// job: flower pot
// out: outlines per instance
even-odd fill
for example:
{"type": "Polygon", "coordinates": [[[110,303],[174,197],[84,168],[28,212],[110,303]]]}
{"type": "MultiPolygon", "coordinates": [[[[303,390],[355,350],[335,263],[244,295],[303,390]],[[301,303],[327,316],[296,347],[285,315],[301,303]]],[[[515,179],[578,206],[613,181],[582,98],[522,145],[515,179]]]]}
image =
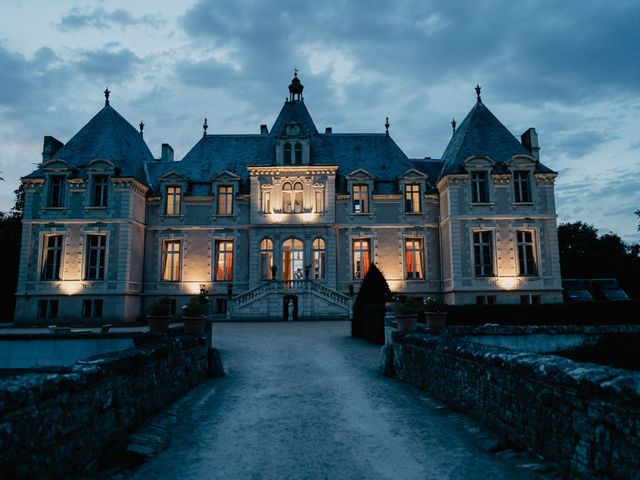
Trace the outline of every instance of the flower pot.
{"type": "Polygon", "coordinates": [[[203,334],[205,329],[206,317],[189,317],[183,316],[182,318],[184,326],[184,334],[203,334]]]}
{"type": "Polygon", "coordinates": [[[162,316],[150,315],[146,317],[148,322],[150,332],[165,332],[169,331],[170,322],[171,318],[170,316],[162,316]]]}
{"type": "Polygon", "coordinates": [[[400,331],[409,331],[416,330],[417,322],[417,314],[396,314],[395,319],[396,317],[397,329],[400,331]]]}
{"type": "Polygon", "coordinates": [[[446,320],[447,312],[425,312],[427,326],[430,328],[443,328],[446,324],[446,320]]]}

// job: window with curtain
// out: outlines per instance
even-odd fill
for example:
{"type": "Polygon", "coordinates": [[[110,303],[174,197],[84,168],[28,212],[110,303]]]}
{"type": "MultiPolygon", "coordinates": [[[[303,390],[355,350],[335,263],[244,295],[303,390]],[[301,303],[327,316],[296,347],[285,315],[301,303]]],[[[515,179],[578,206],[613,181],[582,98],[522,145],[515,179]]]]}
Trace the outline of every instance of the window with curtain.
{"type": "Polygon", "coordinates": [[[216,256],[215,265],[216,264],[214,281],[229,281],[233,280],[233,241],[229,240],[216,240],[215,247],[216,256]]]}
{"type": "Polygon", "coordinates": [[[273,244],[272,240],[268,238],[264,238],[260,244],[260,279],[265,280],[272,279],[273,253],[273,244]]]}
{"type": "Polygon", "coordinates": [[[410,239],[405,239],[405,263],[406,279],[424,279],[424,270],[423,247],[422,239],[416,238],[412,238],[410,239]]]}
{"type": "Polygon", "coordinates": [[[369,239],[354,239],[352,244],[353,260],[353,279],[363,279],[367,272],[371,262],[370,241],[369,239]]]}

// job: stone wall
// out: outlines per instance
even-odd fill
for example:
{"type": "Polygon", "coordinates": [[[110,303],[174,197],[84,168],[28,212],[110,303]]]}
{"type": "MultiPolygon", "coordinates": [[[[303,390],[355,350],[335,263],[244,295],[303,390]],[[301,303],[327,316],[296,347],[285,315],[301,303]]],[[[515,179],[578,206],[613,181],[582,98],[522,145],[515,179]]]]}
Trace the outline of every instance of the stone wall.
{"type": "Polygon", "coordinates": [[[640,478],[640,373],[577,362],[555,356],[521,352],[469,342],[448,335],[402,334],[394,333],[393,353],[396,376],[403,381],[415,385],[458,410],[466,411],[500,433],[517,446],[530,449],[562,465],[570,476],[578,478],[640,478]]]}
{"type": "Polygon", "coordinates": [[[150,338],[148,343],[126,350],[78,362],[73,366],[56,373],[36,373],[7,378],[0,381],[0,478],[61,478],[71,474],[81,475],[96,468],[103,453],[111,448],[124,448],[127,433],[145,422],[161,409],[204,379],[207,373],[208,361],[208,349],[205,339],[197,336],[164,336],[150,338]]]}

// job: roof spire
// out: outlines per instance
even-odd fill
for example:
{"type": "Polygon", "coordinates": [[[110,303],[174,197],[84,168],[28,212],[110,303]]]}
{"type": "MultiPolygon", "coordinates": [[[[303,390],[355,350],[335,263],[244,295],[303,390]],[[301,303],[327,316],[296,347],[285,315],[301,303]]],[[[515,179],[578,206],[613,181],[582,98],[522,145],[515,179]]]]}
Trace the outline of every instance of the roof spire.
{"type": "Polygon", "coordinates": [[[108,106],[109,104],[109,96],[111,92],[110,91],[107,86],[104,92],[105,98],[105,106],[108,106]]]}
{"type": "Polygon", "coordinates": [[[139,125],[139,130],[141,135],[143,135],[143,130],[145,125],[143,121],[141,121],[139,125]]]}
{"type": "Polygon", "coordinates": [[[390,126],[389,119],[390,118],[386,117],[386,120],[384,125],[386,130],[386,132],[385,132],[388,137],[389,134],[389,128],[390,126]]]}
{"type": "Polygon", "coordinates": [[[298,72],[297,68],[294,68],[294,77],[291,82],[288,88],[290,94],[289,99],[290,101],[303,100],[302,94],[304,87],[301,83],[297,76],[297,72],[298,72]]]}
{"type": "Polygon", "coordinates": [[[207,119],[206,117],[205,117],[203,125],[203,137],[206,137],[207,133],[208,126],[207,119]]]}
{"type": "Polygon", "coordinates": [[[456,127],[457,123],[454,117],[451,122],[452,128],[454,133],[456,131],[456,127]]]}
{"type": "Polygon", "coordinates": [[[480,102],[481,102],[481,97],[480,93],[481,91],[481,87],[478,85],[476,85],[475,89],[477,96],[477,101],[480,102]]]}

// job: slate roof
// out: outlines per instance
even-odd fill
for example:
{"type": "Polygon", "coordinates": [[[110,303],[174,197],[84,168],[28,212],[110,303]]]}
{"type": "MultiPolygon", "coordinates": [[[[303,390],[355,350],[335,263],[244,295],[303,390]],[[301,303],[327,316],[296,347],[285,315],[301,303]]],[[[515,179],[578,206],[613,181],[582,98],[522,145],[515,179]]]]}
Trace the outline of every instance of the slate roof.
{"type": "MultiPolygon", "coordinates": [[[[504,164],[511,159],[513,155],[523,154],[531,156],[531,154],[491,112],[479,99],[454,133],[442,156],[444,164],[440,177],[450,174],[464,173],[463,162],[472,155],[486,155],[496,163],[496,169],[504,168],[504,164]]],[[[538,162],[536,171],[545,172],[553,172],[538,162]]]]}
{"type": "MultiPolygon", "coordinates": [[[[110,160],[120,170],[119,177],[132,177],[143,183],[148,185],[148,179],[146,174],[144,164],[153,160],[153,156],[140,133],[110,105],[106,105],[51,158],[64,160],[73,166],[80,169],[85,167],[89,161],[99,158],[110,160]]],[[[37,170],[27,177],[41,176],[41,170],[37,170]]]]}
{"type": "Polygon", "coordinates": [[[318,132],[314,123],[303,101],[286,101],[281,110],[270,132],[270,136],[279,136],[284,134],[286,124],[291,123],[299,123],[303,131],[308,135],[318,134],[318,132]]]}

